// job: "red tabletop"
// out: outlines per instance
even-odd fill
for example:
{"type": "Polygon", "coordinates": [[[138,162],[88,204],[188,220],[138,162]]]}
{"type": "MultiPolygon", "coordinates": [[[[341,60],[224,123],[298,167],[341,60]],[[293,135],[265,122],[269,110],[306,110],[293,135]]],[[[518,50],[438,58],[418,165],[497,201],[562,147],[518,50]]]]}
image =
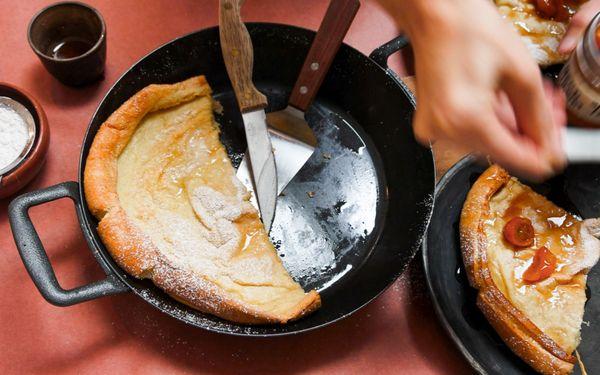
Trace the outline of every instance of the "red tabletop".
{"type": "MultiPolygon", "coordinates": [[[[297,336],[271,339],[249,339],[209,333],[186,325],[159,312],[139,298],[128,293],[64,308],[52,306],[41,297],[24,269],[13,241],[7,218],[8,200],[0,200],[0,280],[3,290],[0,294],[0,374],[136,373],[151,374],[206,373],[361,373],[457,374],[472,372],[438,322],[427,292],[420,257],[415,258],[407,272],[377,300],[350,317],[329,327],[297,336]]],[[[42,172],[24,191],[37,189],[68,180],[76,180],[80,147],[87,124],[106,91],[127,68],[154,48],[176,37],[217,24],[217,0],[118,0],[90,1],[105,17],[108,35],[108,54],[105,80],[82,89],[66,88],[47,73],[28,46],[26,32],[28,22],[35,11],[52,2],[37,0],[3,0],[0,15],[0,80],[12,83],[29,91],[40,101],[47,114],[51,130],[51,140],[47,163],[42,172]]],[[[66,199],[31,209],[31,214],[63,287],[70,288],[102,278],[103,274],[91,255],[79,230],[72,203],[66,199]]],[[[247,0],[244,9],[245,20],[285,23],[316,29],[328,3],[324,0],[247,0]]],[[[366,54],[397,34],[394,24],[372,1],[364,1],[345,41],[366,54]]]]}

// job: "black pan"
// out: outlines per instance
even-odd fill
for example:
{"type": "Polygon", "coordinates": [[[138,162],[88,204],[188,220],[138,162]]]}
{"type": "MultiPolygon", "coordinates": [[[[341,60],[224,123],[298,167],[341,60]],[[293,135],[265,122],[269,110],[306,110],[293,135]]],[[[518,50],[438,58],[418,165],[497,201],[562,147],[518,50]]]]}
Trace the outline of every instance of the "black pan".
{"type": "MultiPolygon", "coordinates": [[[[41,293],[49,302],[60,305],[69,305],[111,294],[131,291],[165,313],[192,325],[214,331],[238,335],[268,336],[296,333],[320,327],[349,315],[375,298],[399,276],[418,249],[431,214],[434,186],[434,169],[431,151],[415,143],[411,126],[414,102],[407,89],[387,67],[387,57],[406,44],[400,37],[377,49],[370,59],[347,45],[342,46],[308,115],[319,142],[318,149],[279,199],[271,235],[287,269],[305,289],[317,288],[322,294],[323,307],[315,313],[296,322],[277,326],[241,326],[197,311],[178,303],[149,282],[129,277],[111,258],[96,233],[97,222],[87,209],[81,184],[86,158],[93,139],[102,122],[126,100],[143,87],[152,83],[172,83],[200,74],[205,75],[226,111],[217,119],[221,125],[223,141],[236,167],[246,147],[243,126],[222,59],[217,28],[210,28],[177,39],[159,48],[137,63],[119,79],[103,100],[92,119],[83,143],[79,169],[80,183],[69,182],[21,196],[11,203],[9,213],[12,230],[24,263],[41,293]],[[67,196],[75,201],[81,227],[92,251],[107,274],[106,280],[69,291],[60,288],[42,245],[27,215],[29,207],[67,196]]],[[[315,33],[295,27],[271,24],[248,24],[255,51],[254,77],[257,87],[268,96],[271,111],[284,107],[315,33]]]]}
{"type": "MultiPolygon", "coordinates": [[[[427,281],[437,313],[442,323],[458,347],[477,372],[483,374],[536,374],[533,370],[507,347],[488,322],[475,304],[477,295],[476,290],[470,287],[466,277],[460,252],[459,229],[460,214],[467,194],[474,182],[486,168],[467,157],[450,169],[440,181],[436,189],[435,207],[426,239],[423,245],[423,256],[427,281]]],[[[553,178],[542,184],[530,184],[535,190],[563,208],[584,218],[600,217],[600,165],[579,165],[570,165],[562,175],[553,178]]],[[[587,301],[582,329],[582,340],[578,350],[589,374],[600,374],[600,265],[590,271],[588,279],[587,301]]],[[[576,365],[575,374],[581,374],[580,369],[576,365]]]]}

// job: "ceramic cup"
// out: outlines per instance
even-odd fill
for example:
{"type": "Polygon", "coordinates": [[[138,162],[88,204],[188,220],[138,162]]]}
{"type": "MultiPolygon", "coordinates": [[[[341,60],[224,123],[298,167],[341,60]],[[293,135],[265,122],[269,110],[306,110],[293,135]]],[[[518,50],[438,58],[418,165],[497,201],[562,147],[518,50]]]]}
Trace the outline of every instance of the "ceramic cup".
{"type": "Polygon", "coordinates": [[[61,2],[49,6],[43,9],[34,16],[30,22],[28,29],[28,40],[31,47],[48,71],[61,82],[67,85],[78,86],[93,82],[103,76],[106,56],[106,28],[104,20],[98,11],[90,6],[77,2],[61,2]]]}

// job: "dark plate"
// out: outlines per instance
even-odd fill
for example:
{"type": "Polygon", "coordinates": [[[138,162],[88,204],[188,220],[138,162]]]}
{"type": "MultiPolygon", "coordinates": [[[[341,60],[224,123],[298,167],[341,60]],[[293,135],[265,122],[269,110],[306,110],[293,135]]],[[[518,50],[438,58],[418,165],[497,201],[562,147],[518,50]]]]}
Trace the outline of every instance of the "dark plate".
{"type": "MultiPolygon", "coordinates": [[[[464,356],[478,373],[487,374],[530,374],[535,372],[506,346],[476,306],[476,290],[470,287],[466,278],[460,251],[459,230],[460,213],[467,194],[472,185],[485,168],[475,163],[472,158],[465,158],[448,171],[437,186],[433,216],[423,246],[423,258],[429,288],[439,319],[464,356]]],[[[568,167],[564,173],[542,184],[529,185],[558,205],[585,218],[600,217],[600,165],[574,165],[568,167]]],[[[591,270],[588,280],[588,296],[582,329],[582,340],[578,350],[589,374],[600,374],[600,265],[591,270]]],[[[581,369],[577,365],[574,374],[581,374],[581,369]]]]}

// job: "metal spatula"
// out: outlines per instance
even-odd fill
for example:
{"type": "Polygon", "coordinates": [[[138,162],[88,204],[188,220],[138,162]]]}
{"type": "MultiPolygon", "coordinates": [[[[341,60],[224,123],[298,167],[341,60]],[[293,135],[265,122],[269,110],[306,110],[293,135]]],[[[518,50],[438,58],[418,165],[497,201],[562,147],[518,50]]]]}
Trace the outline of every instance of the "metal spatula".
{"type": "MultiPolygon", "coordinates": [[[[359,0],[332,0],[310,49],[288,101],[288,106],[283,110],[267,114],[267,122],[274,153],[275,161],[277,168],[277,192],[279,195],[311,156],[317,144],[315,136],[305,119],[305,113],[315,97],[337,52],[338,51],[360,5],[359,0]]],[[[249,190],[253,190],[253,186],[248,161],[247,151],[238,169],[237,176],[249,190]]],[[[256,207],[256,202],[253,197],[251,201],[256,207]]]]}

